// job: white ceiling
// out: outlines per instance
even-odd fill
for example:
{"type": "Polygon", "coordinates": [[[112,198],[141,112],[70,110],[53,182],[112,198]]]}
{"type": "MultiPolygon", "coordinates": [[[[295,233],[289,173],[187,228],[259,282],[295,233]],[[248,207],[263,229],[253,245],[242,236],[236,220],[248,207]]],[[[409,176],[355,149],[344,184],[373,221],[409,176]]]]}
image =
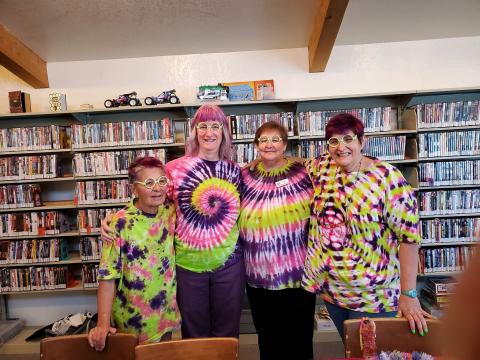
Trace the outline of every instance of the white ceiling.
{"type": "MultiPolygon", "coordinates": [[[[0,22],[13,34],[48,62],[136,57],[293,48],[306,47],[314,19],[316,0],[0,0],[0,22]]],[[[350,0],[335,45],[404,41],[451,37],[480,36],[480,0],[350,0]]]]}

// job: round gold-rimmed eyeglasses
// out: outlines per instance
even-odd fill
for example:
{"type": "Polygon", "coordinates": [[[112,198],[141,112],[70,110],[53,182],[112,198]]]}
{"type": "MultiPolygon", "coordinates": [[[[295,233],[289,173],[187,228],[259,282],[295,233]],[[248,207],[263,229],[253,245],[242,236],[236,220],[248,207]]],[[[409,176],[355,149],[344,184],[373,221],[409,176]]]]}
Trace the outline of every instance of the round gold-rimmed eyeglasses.
{"type": "Polygon", "coordinates": [[[145,179],[142,183],[142,181],[134,181],[135,184],[139,184],[144,186],[146,188],[151,190],[156,186],[154,185],[158,185],[162,188],[169,184],[169,180],[166,176],[162,176],[156,179],[150,178],[145,179]]]}

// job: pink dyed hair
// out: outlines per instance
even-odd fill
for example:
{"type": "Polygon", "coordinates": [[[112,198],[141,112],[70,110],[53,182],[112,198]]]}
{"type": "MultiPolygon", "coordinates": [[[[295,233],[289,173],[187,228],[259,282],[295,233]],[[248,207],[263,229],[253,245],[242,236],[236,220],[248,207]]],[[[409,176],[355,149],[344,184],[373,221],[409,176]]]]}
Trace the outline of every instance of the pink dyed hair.
{"type": "Polygon", "coordinates": [[[230,131],[229,120],[220,107],[209,104],[204,104],[196,112],[191,122],[190,135],[185,144],[185,153],[189,156],[197,156],[199,151],[199,146],[196,129],[196,124],[200,122],[213,121],[218,121],[223,125],[222,130],[223,135],[219,150],[219,159],[231,159],[232,153],[232,139],[230,131]]]}

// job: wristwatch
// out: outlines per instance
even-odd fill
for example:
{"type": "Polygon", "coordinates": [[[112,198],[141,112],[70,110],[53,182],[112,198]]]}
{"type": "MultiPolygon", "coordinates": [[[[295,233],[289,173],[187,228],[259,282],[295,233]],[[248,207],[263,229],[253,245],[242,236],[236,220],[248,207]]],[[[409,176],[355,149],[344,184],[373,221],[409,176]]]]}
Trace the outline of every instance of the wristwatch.
{"type": "Polygon", "coordinates": [[[406,290],[403,290],[402,289],[401,294],[407,296],[411,298],[415,298],[417,297],[417,293],[416,289],[410,289],[406,290]]]}

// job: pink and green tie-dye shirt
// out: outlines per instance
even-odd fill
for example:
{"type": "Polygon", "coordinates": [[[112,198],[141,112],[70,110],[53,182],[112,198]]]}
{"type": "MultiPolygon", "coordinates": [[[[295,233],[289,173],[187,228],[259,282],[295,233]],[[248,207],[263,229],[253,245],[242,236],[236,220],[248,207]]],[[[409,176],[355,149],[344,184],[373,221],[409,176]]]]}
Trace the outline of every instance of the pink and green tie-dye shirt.
{"type": "Polygon", "coordinates": [[[300,287],[305,261],[311,198],[313,193],[312,185],[303,165],[289,162],[285,166],[267,172],[260,162],[253,172],[246,168],[242,172],[243,185],[242,190],[241,213],[238,221],[245,259],[247,281],[249,285],[254,287],[275,290],[300,287]]]}
{"type": "Polygon", "coordinates": [[[198,157],[185,156],[168,163],[166,167],[167,173],[173,183],[172,196],[176,204],[177,218],[175,238],[176,260],[178,266],[194,272],[202,272],[211,271],[235,262],[241,258],[241,249],[238,245],[238,228],[237,223],[240,207],[240,193],[241,175],[239,166],[232,162],[224,160],[214,161],[205,160],[198,157]]]}
{"type": "Polygon", "coordinates": [[[348,174],[340,170],[329,155],[325,154],[316,159],[307,161],[306,167],[314,186],[314,196],[310,225],[307,255],[303,285],[309,291],[323,294],[324,299],[339,306],[358,311],[377,313],[397,310],[400,286],[400,267],[398,251],[400,243],[418,243],[420,239],[418,232],[418,214],[416,198],[410,187],[398,169],[388,163],[375,159],[373,164],[365,170],[348,174]]]}
{"type": "Polygon", "coordinates": [[[116,280],[116,294],[112,308],[112,317],[119,331],[137,334],[141,342],[158,342],[165,333],[178,329],[180,325],[180,315],[176,300],[175,256],[173,243],[175,220],[175,210],[172,202],[159,207],[157,215],[146,214],[139,210],[132,202],[115,214],[110,226],[115,233],[115,242],[103,246],[99,270],[99,280],[116,280]]]}

